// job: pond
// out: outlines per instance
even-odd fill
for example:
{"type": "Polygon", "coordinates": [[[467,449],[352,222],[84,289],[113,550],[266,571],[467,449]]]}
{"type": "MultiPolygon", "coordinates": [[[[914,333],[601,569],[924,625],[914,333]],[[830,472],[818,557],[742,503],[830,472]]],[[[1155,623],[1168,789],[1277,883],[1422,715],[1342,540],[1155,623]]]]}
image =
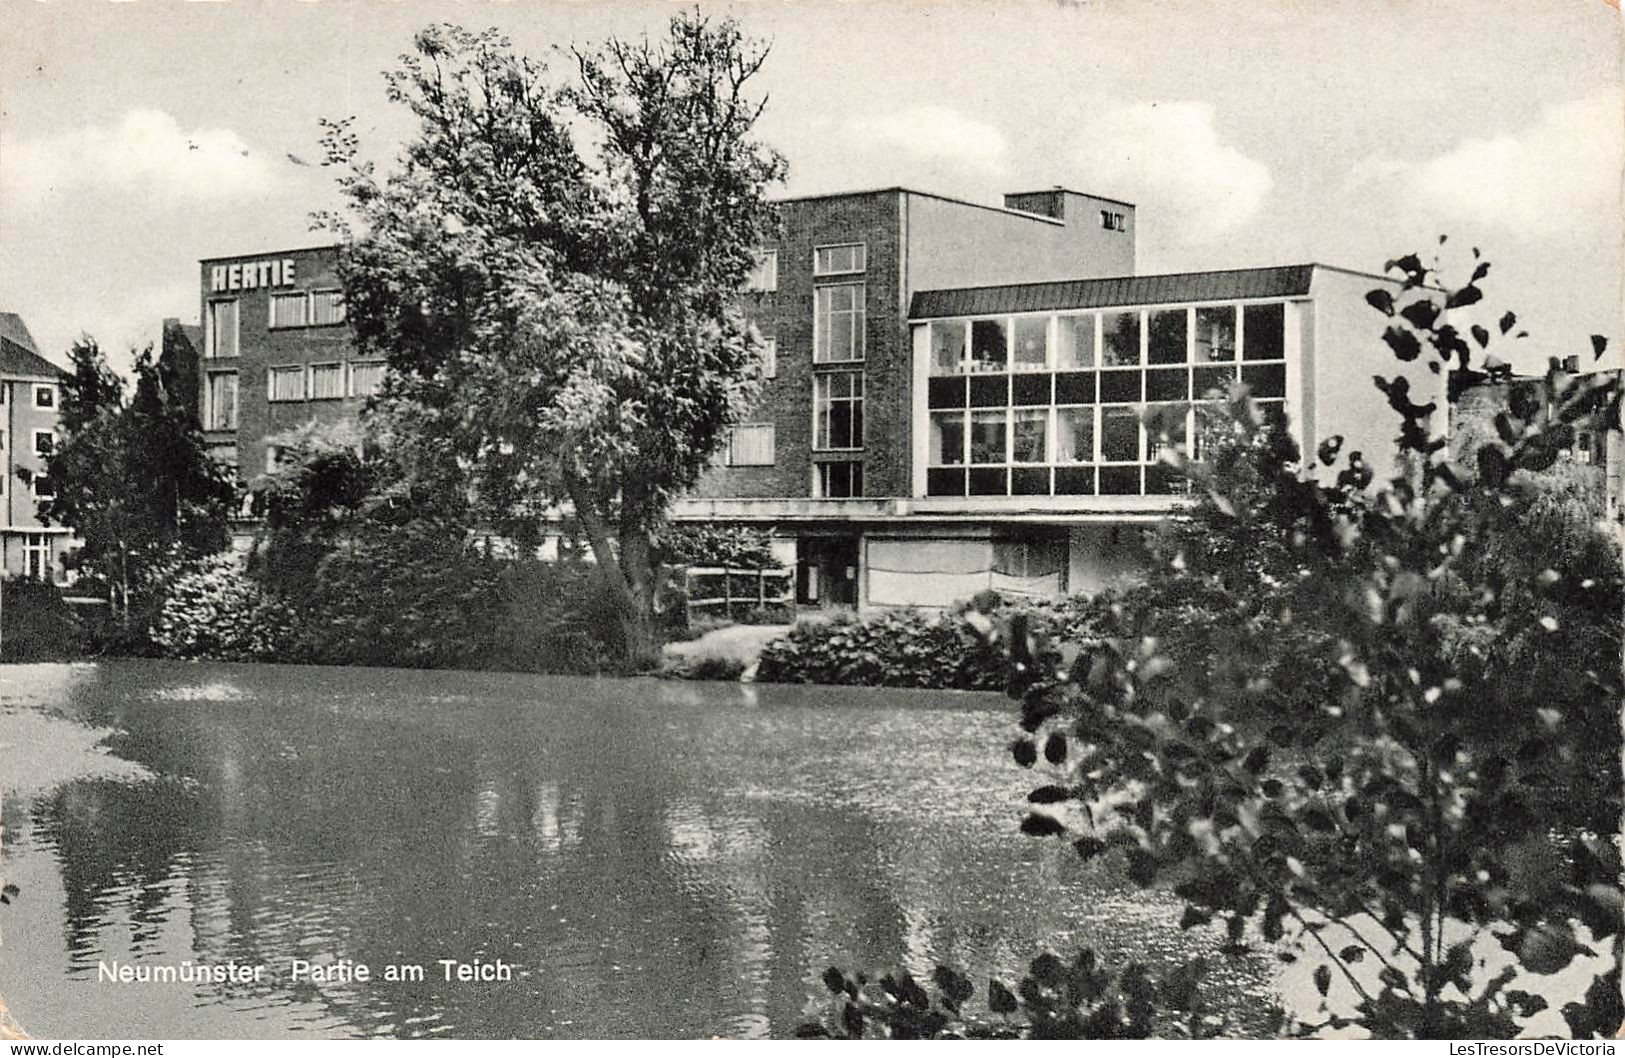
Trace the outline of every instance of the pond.
{"type": "Polygon", "coordinates": [[[570,678],[500,674],[125,661],[0,667],[0,782],[4,786],[1,872],[22,894],[0,913],[0,994],[24,1028],[37,1035],[96,1037],[786,1037],[823,992],[818,975],[831,963],[853,969],[903,965],[920,974],[945,961],[979,975],[1013,972],[1046,946],[1068,955],[1084,943],[1121,957],[1176,961],[1213,938],[1179,931],[1177,901],[1133,889],[1109,860],[1083,865],[1064,843],[1026,838],[1016,831],[1031,778],[1009,759],[1013,710],[998,697],[934,692],[570,678]],[[189,983],[107,981],[101,967],[264,964],[261,980],[189,983]],[[445,981],[441,960],[509,967],[510,980],[445,981]],[[318,967],[366,964],[374,979],[292,977],[294,959],[318,967]],[[425,967],[423,981],[380,980],[389,965],[425,967]]]}

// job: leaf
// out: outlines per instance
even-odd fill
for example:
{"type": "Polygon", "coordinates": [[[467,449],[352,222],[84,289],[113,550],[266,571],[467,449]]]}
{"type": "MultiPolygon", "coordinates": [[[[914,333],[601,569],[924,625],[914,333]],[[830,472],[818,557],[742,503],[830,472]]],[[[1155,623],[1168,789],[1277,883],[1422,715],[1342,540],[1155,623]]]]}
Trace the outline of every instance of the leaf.
{"type": "MultiPolygon", "coordinates": [[[[1471,283],[1451,293],[1447,299],[1445,306],[1447,310],[1469,306],[1482,300],[1483,295],[1481,289],[1471,283]]],[[[1487,265],[1481,265],[1480,268],[1487,271],[1487,265]]]]}
{"type": "Polygon", "coordinates": [[[1050,816],[1038,813],[1031,813],[1020,823],[1020,831],[1028,836],[1042,837],[1058,835],[1064,833],[1066,829],[1064,825],[1050,816]]]}
{"type": "Polygon", "coordinates": [[[1394,315],[1394,300],[1391,293],[1384,289],[1373,289],[1366,294],[1366,302],[1389,317],[1394,315]]]}
{"type": "Polygon", "coordinates": [[[1179,923],[1179,927],[1183,930],[1208,924],[1211,920],[1212,912],[1202,910],[1192,906],[1186,906],[1179,923]]]}
{"type": "Polygon", "coordinates": [[[988,991],[989,995],[989,1008],[994,1014],[1007,1015],[1015,1013],[1018,1007],[1015,997],[1006,986],[996,979],[990,979],[988,991]]]}
{"type": "Polygon", "coordinates": [[[1062,764],[1066,760],[1068,752],[1068,743],[1065,735],[1060,733],[1053,733],[1046,739],[1043,749],[1045,759],[1052,765],[1062,764]]]}
{"type": "Polygon", "coordinates": [[[846,990],[846,980],[843,973],[837,967],[831,966],[825,970],[822,976],[822,981],[825,987],[833,994],[839,994],[846,990]]]}
{"type": "MultiPolygon", "coordinates": [[[[1490,269],[1490,262],[1482,261],[1477,266],[1472,275],[1470,282],[1475,284],[1480,280],[1486,277],[1490,269]]],[[[1477,257],[1476,247],[1474,256],[1477,257]]]]}
{"type": "Polygon", "coordinates": [[[1011,751],[1016,762],[1023,767],[1030,767],[1037,761],[1037,750],[1031,739],[1019,739],[1011,744],[1011,751]]]}
{"type": "Polygon", "coordinates": [[[1249,772],[1255,775],[1262,773],[1269,764],[1270,752],[1267,746],[1261,746],[1254,747],[1243,760],[1243,767],[1249,772]]]}
{"type": "Polygon", "coordinates": [[[1086,862],[1101,854],[1109,847],[1106,842],[1094,837],[1085,837],[1074,842],[1074,847],[1082,861],[1086,862]]]}
{"type": "Polygon", "coordinates": [[[1477,324],[1470,325],[1470,332],[1481,348],[1487,348],[1490,340],[1490,335],[1486,328],[1477,324]]]}
{"type": "Polygon", "coordinates": [[[1502,335],[1506,335],[1516,325],[1517,317],[1512,311],[1508,311],[1499,319],[1499,329],[1502,335]]]}
{"type": "Polygon", "coordinates": [[[1390,327],[1383,333],[1383,339],[1393,351],[1397,358],[1403,361],[1409,362],[1417,359],[1421,352],[1421,345],[1413,333],[1396,327],[1390,327]]]}
{"type": "Polygon", "coordinates": [[[1066,787],[1058,785],[1046,785],[1032,790],[1028,796],[1028,802],[1035,804],[1053,804],[1063,802],[1071,798],[1071,791],[1066,787]]]}
{"type": "Polygon", "coordinates": [[[1357,945],[1350,945],[1340,950],[1338,954],[1339,959],[1345,963],[1352,964],[1362,962],[1366,954],[1366,950],[1362,947],[1357,945]]]}
{"type": "Polygon", "coordinates": [[[1322,997],[1327,996],[1332,978],[1332,972],[1329,966],[1322,964],[1313,972],[1313,981],[1317,990],[1322,997]]]}
{"type": "Polygon", "coordinates": [[[1142,849],[1135,848],[1128,851],[1128,877],[1137,885],[1144,887],[1151,885],[1155,879],[1158,868],[1157,860],[1154,855],[1142,849]]]}
{"type": "Polygon", "coordinates": [[[1607,348],[1608,344],[1608,340],[1605,336],[1593,334],[1590,339],[1592,346],[1594,359],[1599,358],[1603,355],[1607,348]]]}
{"type": "Polygon", "coordinates": [[[1422,330],[1431,329],[1438,318],[1439,312],[1439,306],[1431,300],[1425,299],[1412,302],[1400,311],[1399,315],[1416,328],[1422,330]]]}

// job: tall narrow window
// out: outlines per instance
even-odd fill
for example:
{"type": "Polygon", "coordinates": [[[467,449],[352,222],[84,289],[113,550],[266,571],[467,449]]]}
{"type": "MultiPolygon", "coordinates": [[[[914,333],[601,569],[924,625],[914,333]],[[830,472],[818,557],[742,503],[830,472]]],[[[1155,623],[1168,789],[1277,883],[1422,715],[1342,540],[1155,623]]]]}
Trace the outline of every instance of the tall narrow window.
{"type": "Polygon", "coordinates": [[[865,353],[865,286],[861,284],[843,284],[818,287],[815,291],[815,363],[863,360],[865,353]]]}
{"type": "Polygon", "coordinates": [[[297,401],[305,399],[305,370],[302,366],[293,365],[268,368],[267,400],[274,402],[287,401],[297,401]]]}
{"type": "Polygon", "coordinates": [[[931,370],[934,375],[954,374],[962,371],[966,347],[966,327],[962,320],[932,322],[929,326],[931,350],[931,370]]]}
{"type": "Polygon", "coordinates": [[[212,430],[237,430],[237,411],[238,373],[234,372],[212,372],[208,373],[205,410],[205,428],[212,430]]]}
{"type": "Polygon", "coordinates": [[[211,358],[238,356],[239,348],[239,315],[238,302],[234,299],[208,302],[206,325],[205,356],[211,358]]]}
{"type": "Polygon", "coordinates": [[[1227,363],[1236,360],[1236,309],[1231,306],[1199,307],[1196,311],[1196,332],[1194,356],[1198,363],[1227,363]]]}
{"type": "Polygon", "coordinates": [[[272,294],[269,300],[270,306],[269,327],[274,328],[302,327],[307,325],[309,301],[304,292],[290,294],[272,294]]]}
{"type": "Polygon", "coordinates": [[[775,378],[777,374],[777,359],[776,338],[772,337],[763,338],[763,343],[760,358],[761,377],[765,379],[775,378]]]}
{"type": "Polygon", "coordinates": [[[857,449],[863,446],[864,375],[859,371],[838,371],[815,376],[814,384],[814,449],[857,449]]]}
{"type": "Polygon", "coordinates": [[[45,534],[25,534],[23,548],[24,568],[24,576],[30,579],[41,580],[49,580],[51,572],[50,565],[50,551],[49,536],[45,534]]]}
{"type": "Polygon", "coordinates": [[[746,278],[744,290],[758,292],[772,292],[777,290],[778,268],[778,254],[776,250],[765,250],[756,254],[754,265],[746,278]]]}

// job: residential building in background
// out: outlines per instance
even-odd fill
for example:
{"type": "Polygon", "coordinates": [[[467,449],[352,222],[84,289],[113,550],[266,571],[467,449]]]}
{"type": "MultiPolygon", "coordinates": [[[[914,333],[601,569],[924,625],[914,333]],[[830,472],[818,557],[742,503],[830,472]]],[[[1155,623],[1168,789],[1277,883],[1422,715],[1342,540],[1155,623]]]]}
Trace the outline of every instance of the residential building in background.
{"type": "Polygon", "coordinates": [[[5,518],[0,527],[0,567],[6,577],[24,577],[65,584],[67,577],[62,558],[73,545],[72,532],[61,526],[46,526],[37,515],[37,503],[52,496],[51,478],[44,474],[45,462],[58,440],[62,371],[41,355],[26,325],[16,313],[0,312],[0,412],[5,416],[5,430],[0,435],[0,510],[5,518]],[[16,471],[26,469],[32,481],[25,484],[16,471]]]}

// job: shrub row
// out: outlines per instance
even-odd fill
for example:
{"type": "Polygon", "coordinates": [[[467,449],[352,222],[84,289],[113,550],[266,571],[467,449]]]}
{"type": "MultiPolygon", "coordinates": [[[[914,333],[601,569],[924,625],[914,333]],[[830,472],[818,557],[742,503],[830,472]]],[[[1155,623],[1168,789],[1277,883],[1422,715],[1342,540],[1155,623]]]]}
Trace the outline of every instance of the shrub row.
{"type": "Polygon", "coordinates": [[[987,592],[947,611],[891,610],[860,618],[851,615],[805,620],[763,649],[756,677],[761,682],[800,683],[977,690],[1001,690],[1008,684],[1008,668],[1001,644],[991,643],[974,626],[976,614],[988,620],[1006,621],[1017,614],[1026,614],[1034,623],[1062,639],[1073,640],[1087,636],[1092,625],[1092,604],[1082,599],[1047,601],[1013,600],[987,592]]]}

